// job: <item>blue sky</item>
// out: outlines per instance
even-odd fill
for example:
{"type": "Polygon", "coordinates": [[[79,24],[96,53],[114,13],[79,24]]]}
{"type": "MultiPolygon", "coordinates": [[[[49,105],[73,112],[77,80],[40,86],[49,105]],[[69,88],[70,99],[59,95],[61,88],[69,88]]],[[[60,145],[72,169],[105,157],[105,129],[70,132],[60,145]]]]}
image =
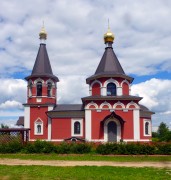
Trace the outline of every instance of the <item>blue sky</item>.
{"type": "Polygon", "coordinates": [[[90,0],[85,1],[81,0],[70,0],[68,4],[67,0],[58,1],[52,0],[47,1],[45,0],[26,0],[21,2],[20,0],[7,0],[1,2],[0,11],[0,79],[1,83],[0,92],[0,123],[14,124],[19,115],[23,115],[23,109],[22,104],[26,102],[26,83],[23,78],[30,74],[36,57],[39,46],[39,42],[38,35],[42,26],[43,20],[48,34],[47,44],[47,48],[54,74],[60,79],[58,86],[58,103],[81,103],[80,98],[88,95],[88,87],[86,84],[85,79],[94,73],[104,51],[105,46],[103,40],[103,35],[107,29],[108,17],[110,20],[110,27],[115,36],[113,48],[126,74],[135,78],[132,87],[132,94],[145,97],[140,103],[145,105],[156,113],[153,117],[153,127],[157,127],[161,121],[165,121],[169,127],[171,124],[171,44],[171,25],[170,21],[171,13],[171,1],[167,0],[150,0],[139,1],[131,0],[109,0],[106,4],[106,0],[98,0],[94,1],[90,0]],[[80,89],[79,93],[75,93],[77,89],[80,89]]]}

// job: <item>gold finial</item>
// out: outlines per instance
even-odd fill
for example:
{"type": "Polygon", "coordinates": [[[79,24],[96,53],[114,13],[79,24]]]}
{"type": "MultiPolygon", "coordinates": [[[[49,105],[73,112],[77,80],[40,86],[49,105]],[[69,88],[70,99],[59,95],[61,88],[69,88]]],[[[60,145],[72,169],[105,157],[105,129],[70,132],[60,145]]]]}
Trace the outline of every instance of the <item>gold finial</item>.
{"type": "Polygon", "coordinates": [[[108,29],[110,29],[109,22],[109,17],[108,20],[108,29]]]}
{"type": "Polygon", "coordinates": [[[42,39],[45,40],[47,39],[47,33],[44,27],[44,22],[43,20],[43,25],[39,34],[39,39],[42,40],[42,39]]]}
{"type": "Polygon", "coordinates": [[[109,18],[108,20],[108,30],[107,31],[104,35],[104,40],[105,44],[109,42],[112,43],[113,43],[114,39],[114,34],[111,32],[109,24],[109,18]]]}

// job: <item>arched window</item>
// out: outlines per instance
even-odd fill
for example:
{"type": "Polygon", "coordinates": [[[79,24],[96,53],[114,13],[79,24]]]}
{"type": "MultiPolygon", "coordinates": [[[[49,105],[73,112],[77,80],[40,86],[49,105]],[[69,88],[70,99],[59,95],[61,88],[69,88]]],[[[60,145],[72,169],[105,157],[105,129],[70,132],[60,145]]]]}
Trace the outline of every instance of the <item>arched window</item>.
{"type": "Polygon", "coordinates": [[[145,134],[148,135],[149,133],[149,122],[146,122],[145,125],[145,134]]]}
{"type": "Polygon", "coordinates": [[[50,82],[48,82],[47,87],[47,96],[50,97],[52,96],[52,83],[50,82]]]}
{"type": "Polygon", "coordinates": [[[32,82],[29,82],[28,87],[28,96],[31,97],[32,95],[32,86],[33,86],[32,82]]]}
{"type": "Polygon", "coordinates": [[[116,96],[116,85],[113,83],[109,83],[107,86],[107,96],[116,96]]]}
{"type": "Polygon", "coordinates": [[[42,82],[38,81],[40,82],[37,82],[37,96],[42,96],[42,82]]]}
{"type": "Polygon", "coordinates": [[[74,134],[80,134],[80,122],[76,121],[74,124],[74,134]]]}
{"type": "Polygon", "coordinates": [[[37,126],[37,134],[40,134],[41,132],[41,125],[39,123],[37,126]]]}
{"type": "Polygon", "coordinates": [[[34,134],[37,135],[43,135],[43,121],[39,119],[37,119],[34,123],[34,134]]]}

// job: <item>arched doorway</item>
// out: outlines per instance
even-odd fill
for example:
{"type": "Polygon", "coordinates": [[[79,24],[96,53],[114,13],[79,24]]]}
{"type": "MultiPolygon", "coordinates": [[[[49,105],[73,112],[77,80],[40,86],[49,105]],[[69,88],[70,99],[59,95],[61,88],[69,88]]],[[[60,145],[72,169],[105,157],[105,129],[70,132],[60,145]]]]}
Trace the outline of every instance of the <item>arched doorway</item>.
{"type": "Polygon", "coordinates": [[[112,112],[112,113],[105,117],[101,122],[102,127],[104,127],[104,142],[119,142],[121,140],[122,136],[122,131],[124,127],[124,123],[125,121],[118,115],[114,112],[112,112]]]}
{"type": "Polygon", "coordinates": [[[110,121],[107,125],[108,140],[108,142],[117,142],[117,126],[116,122],[112,121],[110,121]]]}
{"type": "Polygon", "coordinates": [[[121,125],[118,119],[117,119],[113,117],[111,118],[109,118],[105,120],[104,125],[104,141],[107,142],[119,142],[121,138],[121,125]]]}

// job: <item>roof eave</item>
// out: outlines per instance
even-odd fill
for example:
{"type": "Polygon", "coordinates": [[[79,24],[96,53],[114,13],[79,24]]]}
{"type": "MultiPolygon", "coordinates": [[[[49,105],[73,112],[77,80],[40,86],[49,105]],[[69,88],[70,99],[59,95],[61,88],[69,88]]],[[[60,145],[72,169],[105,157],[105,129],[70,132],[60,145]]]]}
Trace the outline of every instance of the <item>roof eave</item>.
{"type": "Polygon", "coordinates": [[[59,82],[59,81],[58,77],[57,77],[53,75],[45,74],[47,75],[43,74],[35,74],[25,77],[25,81],[26,79],[27,81],[32,78],[46,77],[51,78],[54,80],[56,81],[54,82],[59,82]]]}
{"type": "Polygon", "coordinates": [[[86,83],[89,84],[91,80],[100,79],[98,78],[107,77],[119,77],[124,78],[130,81],[130,83],[132,83],[134,79],[134,78],[131,77],[124,74],[104,74],[100,73],[102,74],[96,74],[91,76],[86,79],[86,83]]]}
{"type": "Polygon", "coordinates": [[[104,100],[108,101],[113,100],[135,100],[139,101],[144,98],[140,97],[134,97],[130,96],[130,97],[116,96],[99,96],[97,97],[90,96],[81,98],[82,100],[82,102],[84,102],[88,100],[93,100],[91,101],[96,100],[104,100]]]}

